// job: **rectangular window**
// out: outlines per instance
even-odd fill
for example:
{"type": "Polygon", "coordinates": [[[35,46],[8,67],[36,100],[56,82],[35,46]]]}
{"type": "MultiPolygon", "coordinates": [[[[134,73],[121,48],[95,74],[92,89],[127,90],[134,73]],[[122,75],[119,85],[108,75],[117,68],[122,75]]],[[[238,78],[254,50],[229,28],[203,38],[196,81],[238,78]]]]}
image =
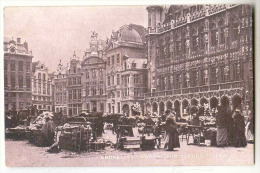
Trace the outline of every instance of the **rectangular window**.
{"type": "Polygon", "coordinates": [[[46,94],[46,84],[43,84],[43,94],[46,94]]]}
{"type": "Polygon", "coordinates": [[[11,60],[11,71],[15,71],[15,61],[13,60],[11,60]]]}
{"type": "Polygon", "coordinates": [[[108,85],[109,87],[111,83],[110,82],[110,76],[108,76],[108,81],[107,79],[108,85]]]}
{"type": "Polygon", "coordinates": [[[111,103],[108,103],[109,113],[111,113],[111,103]]]}
{"type": "Polygon", "coordinates": [[[38,93],[41,93],[41,83],[38,83],[38,93]]]}
{"type": "Polygon", "coordinates": [[[96,88],[92,87],[92,95],[95,96],[96,94],[96,88]]]}
{"type": "Polygon", "coordinates": [[[120,102],[117,103],[118,113],[120,113],[120,107],[121,109],[120,105],[120,102]]]}
{"type": "Polygon", "coordinates": [[[7,73],[4,73],[4,87],[8,87],[8,77],[7,73]]]}
{"type": "Polygon", "coordinates": [[[23,77],[20,73],[19,75],[18,80],[19,89],[20,87],[22,90],[23,86],[23,77]]]}
{"type": "Polygon", "coordinates": [[[77,100],[77,90],[75,89],[73,89],[73,100],[77,100]]]}
{"type": "Polygon", "coordinates": [[[114,84],[114,75],[111,76],[112,80],[112,87],[114,84]]]}
{"type": "Polygon", "coordinates": [[[110,66],[110,57],[108,57],[107,60],[107,65],[110,66]]]}
{"type": "Polygon", "coordinates": [[[33,86],[34,84],[33,89],[34,93],[38,93],[37,92],[36,82],[34,80],[33,86]]]}
{"type": "Polygon", "coordinates": [[[100,95],[103,95],[103,88],[98,89],[100,90],[100,95]]]}
{"type": "Polygon", "coordinates": [[[104,112],[104,103],[100,103],[100,111],[103,112],[104,112]]]}
{"type": "Polygon", "coordinates": [[[120,85],[120,74],[117,74],[117,85],[120,85]]]}
{"type": "Polygon", "coordinates": [[[134,74],[134,83],[137,84],[139,83],[139,75],[138,74],[134,74]]]}
{"type": "Polygon", "coordinates": [[[216,68],[214,67],[212,67],[211,70],[210,74],[211,84],[216,84],[217,82],[216,68]]]}
{"type": "Polygon", "coordinates": [[[78,85],[81,85],[81,77],[78,77],[78,85]]]}
{"type": "Polygon", "coordinates": [[[78,92],[78,100],[81,101],[81,89],[79,89],[78,92]]]}
{"type": "Polygon", "coordinates": [[[138,88],[134,88],[134,96],[139,96],[139,89],[138,88]]]}
{"type": "Polygon", "coordinates": [[[72,99],[72,90],[67,91],[69,92],[69,101],[73,100],[72,99]]]}
{"type": "Polygon", "coordinates": [[[117,97],[120,97],[120,91],[117,91],[117,97]]]}
{"type": "Polygon", "coordinates": [[[86,79],[89,79],[89,73],[90,72],[86,71],[86,79]]]}
{"type": "Polygon", "coordinates": [[[26,71],[29,72],[30,72],[30,62],[26,62],[26,71]]]}
{"type": "Polygon", "coordinates": [[[31,89],[31,80],[30,76],[26,76],[26,86],[27,90],[31,89]]]}
{"type": "Polygon", "coordinates": [[[103,69],[99,69],[99,76],[102,77],[103,75],[103,69]]]}
{"type": "Polygon", "coordinates": [[[112,56],[112,65],[114,65],[114,56],[112,56]]]}
{"type": "Polygon", "coordinates": [[[48,84],[47,87],[47,94],[50,95],[50,84],[48,84]]]}
{"type": "Polygon", "coordinates": [[[38,79],[41,80],[41,73],[38,73],[38,79]]]}
{"type": "Polygon", "coordinates": [[[96,69],[92,69],[92,77],[95,78],[96,76],[96,69]]]}
{"type": "Polygon", "coordinates": [[[8,62],[5,58],[4,63],[4,70],[7,70],[8,66],[8,62]]]}
{"type": "Polygon", "coordinates": [[[121,55],[117,54],[117,62],[119,65],[120,61],[120,56],[121,55]]]}
{"type": "Polygon", "coordinates": [[[20,61],[18,63],[18,69],[20,72],[23,71],[23,63],[24,62],[20,61]]]}
{"type": "Polygon", "coordinates": [[[77,78],[75,77],[73,77],[73,85],[77,85],[77,78]]]}
{"type": "Polygon", "coordinates": [[[43,81],[47,80],[46,79],[46,74],[43,74],[43,81]]]}

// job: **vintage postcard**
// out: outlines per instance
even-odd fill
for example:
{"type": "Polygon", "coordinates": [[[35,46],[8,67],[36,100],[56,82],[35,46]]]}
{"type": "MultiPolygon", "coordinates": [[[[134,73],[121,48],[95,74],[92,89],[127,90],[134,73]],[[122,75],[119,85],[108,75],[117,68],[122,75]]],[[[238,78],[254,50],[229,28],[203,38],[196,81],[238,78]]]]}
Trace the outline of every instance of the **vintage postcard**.
{"type": "Polygon", "coordinates": [[[205,4],[163,5],[86,6],[18,7],[7,6],[3,9],[4,29],[3,47],[4,57],[4,75],[5,162],[7,167],[69,167],[138,166],[247,166],[254,165],[254,146],[255,142],[254,123],[255,116],[254,101],[254,29],[253,4],[205,4]]]}

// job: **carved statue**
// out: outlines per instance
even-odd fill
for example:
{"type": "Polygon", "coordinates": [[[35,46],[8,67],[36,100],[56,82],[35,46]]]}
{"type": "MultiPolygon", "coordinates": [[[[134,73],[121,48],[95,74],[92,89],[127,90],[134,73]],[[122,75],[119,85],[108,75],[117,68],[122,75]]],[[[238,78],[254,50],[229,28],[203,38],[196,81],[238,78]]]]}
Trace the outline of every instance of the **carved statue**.
{"type": "Polygon", "coordinates": [[[204,36],[205,43],[209,42],[208,41],[208,36],[207,32],[204,36]]]}
{"type": "Polygon", "coordinates": [[[227,76],[229,72],[229,67],[227,65],[224,69],[224,75],[227,76]]]}

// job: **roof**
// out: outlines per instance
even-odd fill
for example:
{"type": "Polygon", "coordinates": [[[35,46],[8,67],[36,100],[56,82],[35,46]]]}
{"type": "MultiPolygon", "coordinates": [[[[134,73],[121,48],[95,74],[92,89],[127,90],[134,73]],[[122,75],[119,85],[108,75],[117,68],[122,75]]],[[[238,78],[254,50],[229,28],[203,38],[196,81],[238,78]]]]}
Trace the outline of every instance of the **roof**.
{"type": "Polygon", "coordinates": [[[140,25],[132,24],[128,24],[130,25],[124,25],[117,30],[116,32],[112,31],[112,33],[111,38],[107,40],[107,49],[111,47],[116,47],[124,45],[131,46],[138,46],[143,45],[145,41],[145,37],[146,31],[144,27],[140,25]]]}
{"type": "Polygon", "coordinates": [[[26,41],[23,43],[22,43],[20,38],[17,38],[17,42],[15,39],[7,37],[4,37],[4,52],[7,53],[12,53],[32,56],[32,52],[30,51],[28,51],[28,43],[26,41]],[[15,52],[11,52],[10,46],[11,46],[15,48],[15,52]]]}
{"type": "Polygon", "coordinates": [[[134,27],[127,25],[128,26],[124,26],[120,32],[119,30],[120,34],[119,35],[120,41],[127,42],[142,43],[142,40],[140,35],[134,28],[134,27]]]}

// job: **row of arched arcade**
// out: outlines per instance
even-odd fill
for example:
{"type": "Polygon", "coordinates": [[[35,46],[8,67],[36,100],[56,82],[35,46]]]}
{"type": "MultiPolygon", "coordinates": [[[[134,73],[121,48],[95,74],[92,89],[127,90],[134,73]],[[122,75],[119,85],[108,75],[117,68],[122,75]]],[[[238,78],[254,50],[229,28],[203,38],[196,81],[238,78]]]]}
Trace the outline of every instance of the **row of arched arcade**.
{"type": "Polygon", "coordinates": [[[220,103],[227,103],[234,108],[240,106],[242,101],[242,97],[239,95],[235,95],[231,97],[224,95],[226,96],[218,97],[213,97],[209,98],[203,97],[199,99],[194,98],[190,99],[185,98],[181,99],[169,100],[165,101],[163,100],[159,101],[147,102],[145,107],[146,113],[150,112],[151,113],[155,113],[161,115],[167,110],[170,109],[174,109],[177,114],[182,116],[183,114],[187,114],[187,109],[188,107],[197,106],[205,106],[206,103],[210,110],[214,109],[212,108],[218,108],[216,107],[222,104],[220,103]]]}

